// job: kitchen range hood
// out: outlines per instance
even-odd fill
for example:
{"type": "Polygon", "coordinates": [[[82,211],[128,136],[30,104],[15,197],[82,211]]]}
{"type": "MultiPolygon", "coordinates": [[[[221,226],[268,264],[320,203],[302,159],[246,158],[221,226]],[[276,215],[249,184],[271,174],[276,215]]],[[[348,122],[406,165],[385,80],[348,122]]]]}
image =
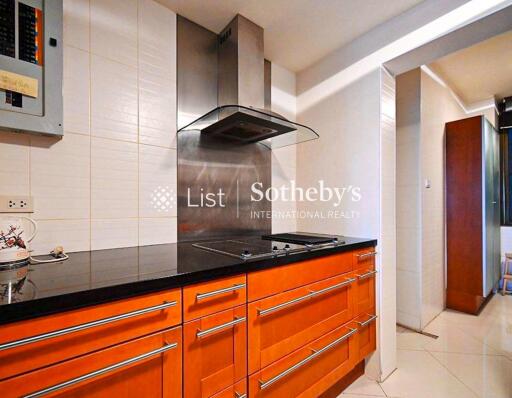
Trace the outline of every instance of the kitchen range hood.
{"type": "Polygon", "coordinates": [[[269,76],[265,76],[265,62],[263,52],[263,29],[241,15],[237,15],[219,35],[218,64],[218,107],[178,130],[178,133],[189,131],[199,131],[210,138],[222,140],[241,145],[245,144],[260,143],[271,149],[292,145],[319,138],[318,134],[309,127],[293,122],[269,110],[269,102],[270,91],[269,76]]]}

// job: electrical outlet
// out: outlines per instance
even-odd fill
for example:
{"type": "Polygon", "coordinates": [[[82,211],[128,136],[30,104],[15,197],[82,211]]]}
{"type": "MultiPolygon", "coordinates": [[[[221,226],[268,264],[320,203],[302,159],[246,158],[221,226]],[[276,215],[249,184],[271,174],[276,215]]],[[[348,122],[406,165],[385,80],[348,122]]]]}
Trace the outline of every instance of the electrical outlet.
{"type": "Polygon", "coordinates": [[[0,213],[34,213],[34,204],[33,197],[28,196],[3,195],[5,196],[0,196],[0,213]]]}

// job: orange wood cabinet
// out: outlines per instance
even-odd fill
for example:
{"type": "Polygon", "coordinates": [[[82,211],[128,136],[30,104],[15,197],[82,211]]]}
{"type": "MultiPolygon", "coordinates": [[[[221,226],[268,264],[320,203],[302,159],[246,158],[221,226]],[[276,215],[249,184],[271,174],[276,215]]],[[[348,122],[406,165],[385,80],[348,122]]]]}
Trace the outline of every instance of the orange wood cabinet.
{"type": "Polygon", "coordinates": [[[374,310],[372,309],[369,314],[361,315],[355,319],[355,325],[350,326],[358,329],[358,333],[356,335],[356,348],[357,352],[356,357],[356,361],[358,362],[362,360],[371,353],[376,350],[376,318],[374,310]]]}
{"type": "Polygon", "coordinates": [[[353,285],[357,279],[350,274],[346,274],[328,279],[253,302],[248,305],[249,365],[249,373],[251,374],[344,324],[353,318],[353,285]]]}
{"type": "Polygon", "coordinates": [[[244,275],[221,279],[185,287],[183,293],[184,321],[188,321],[226,309],[246,303],[246,275],[244,275]]]}
{"type": "Polygon", "coordinates": [[[305,261],[262,271],[253,272],[248,274],[248,302],[253,301],[289,290],[348,272],[352,270],[352,254],[348,252],[305,261]]]}
{"type": "Polygon", "coordinates": [[[184,396],[192,398],[206,398],[215,394],[243,379],[247,376],[247,335],[246,306],[243,305],[195,320],[184,324],[184,396]]]}
{"type": "Polygon", "coordinates": [[[133,298],[40,318],[0,326],[0,380],[62,361],[177,325],[181,323],[181,288],[172,291],[133,298]]]}
{"type": "Polygon", "coordinates": [[[0,382],[1,398],[19,397],[29,395],[50,397],[97,398],[115,397],[132,398],[173,398],[180,397],[182,393],[182,367],[181,326],[163,333],[158,333],[89,354],[0,382]]]}
{"type": "Polygon", "coordinates": [[[247,383],[246,379],[243,379],[243,380],[230,387],[211,397],[212,398],[247,398],[247,383]]]}
{"type": "Polygon", "coordinates": [[[308,397],[315,398],[335,383],[351,370],[356,363],[356,337],[357,329],[343,326],[329,333],[258,372],[249,377],[249,394],[250,398],[263,397],[308,397]]]}

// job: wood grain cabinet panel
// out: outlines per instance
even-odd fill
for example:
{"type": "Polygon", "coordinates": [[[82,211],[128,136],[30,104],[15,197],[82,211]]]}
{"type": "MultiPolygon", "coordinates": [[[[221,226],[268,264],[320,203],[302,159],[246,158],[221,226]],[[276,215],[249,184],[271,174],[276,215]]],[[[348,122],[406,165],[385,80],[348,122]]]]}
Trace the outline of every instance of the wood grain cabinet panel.
{"type": "Polygon", "coordinates": [[[357,330],[343,325],[303,348],[298,350],[249,377],[249,394],[250,398],[269,397],[281,398],[288,397],[315,398],[334,384],[350,371],[355,366],[356,342],[356,336],[357,330]]]}
{"type": "Polygon", "coordinates": [[[249,373],[251,374],[305,345],[311,342],[352,319],[353,315],[353,285],[357,280],[349,273],[263,299],[252,303],[248,304],[249,366],[249,373]]]}
{"type": "Polygon", "coordinates": [[[248,397],[247,392],[247,381],[248,380],[244,379],[243,380],[230,387],[211,397],[212,398],[246,398],[248,397]]]}
{"type": "Polygon", "coordinates": [[[352,257],[353,267],[354,270],[366,270],[375,269],[375,260],[377,253],[374,246],[370,248],[367,248],[355,251],[351,253],[352,257]]]}
{"type": "Polygon", "coordinates": [[[181,288],[167,292],[152,294],[95,306],[1,326],[0,341],[0,380],[72,358],[177,325],[181,322],[181,288]]]}
{"type": "Polygon", "coordinates": [[[35,396],[71,398],[104,398],[108,397],[139,398],[173,398],[180,397],[182,393],[182,364],[181,327],[164,332],[151,335],[86,355],[0,382],[1,398],[11,398],[23,396],[35,396]]]}
{"type": "Polygon", "coordinates": [[[189,321],[246,303],[246,274],[242,275],[198,284],[186,287],[183,290],[184,321],[189,321]]]}
{"type": "Polygon", "coordinates": [[[284,266],[266,270],[248,273],[248,302],[257,300],[289,290],[303,286],[348,272],[352,270],[352,254],[347,252],[299,262],[284,266]]]}
{"type": "Polygon", "coordinates": [[[184,324],[184,396],[192,398],[206,398],[218,393],[243,379],[247,376],[247,338],[246,305],[237,307],[189,322],[184,324]]]}
{"type": "Polygon", "coordinates": [[[354,316],[371,312],[372,308],[375,307],[375,286],[376,275],[375,270],[367,269],[361,269],[360,271],[355,271],[353,276],[357,279],[354,285],[354,316]]]}
{"type": "Polygon", "coordinates": [[[356,318],[354,323],[351,327],[357,328],[356,340],[357,344],[356,345],[357,349],[356,362],[358,362],[362,360],[371,353],[376,350],[376,318],[374,308],[369,313],[360,316],[356,318]]]}

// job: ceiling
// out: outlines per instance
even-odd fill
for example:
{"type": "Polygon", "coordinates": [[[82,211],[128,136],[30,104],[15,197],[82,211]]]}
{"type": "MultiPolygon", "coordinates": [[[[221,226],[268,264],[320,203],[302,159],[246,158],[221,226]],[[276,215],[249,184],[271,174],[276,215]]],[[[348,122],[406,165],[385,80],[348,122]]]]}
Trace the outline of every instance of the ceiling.
{"type": "Polygon", "coordinates": [[[297,72],[309,66],[333,51],[389,19],[422,2],[422,0],[399,0],[387,1],[384,7],[382,0],[209,0],[156,0],[177,13],[217,33],[221,31],[237,13],[241,14],[264,28],[265,32],[265,58],[290,70],[297,72]]]}
{"type": "Polygon", "coordinates": [[[512,95],[512,31],[510,31],[444,57],[428,66],[444,80],[457,95],[468,105],[480,101],[486,100],[494,96],[498,99],[512,95]]]}

